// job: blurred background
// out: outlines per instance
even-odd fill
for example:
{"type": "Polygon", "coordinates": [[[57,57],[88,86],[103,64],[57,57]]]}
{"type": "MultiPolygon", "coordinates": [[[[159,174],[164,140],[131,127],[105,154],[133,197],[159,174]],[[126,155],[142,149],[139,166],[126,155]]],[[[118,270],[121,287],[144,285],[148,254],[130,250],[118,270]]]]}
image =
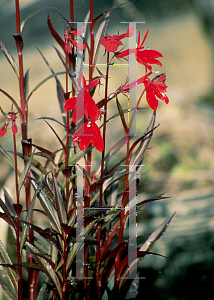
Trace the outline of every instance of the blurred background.
{"type": "MultiPolygon", "coordinates": [[[[166,233],[155,245],[152,251],[167,256],[167,258],[148,256],[142,261],[140,276],[145,277],[139,285],[139,299],[145,298],[166,300],[181,299],[204,299],[212,294],[212,281],[214,274],[214,157],[213,151],[214,135],[214,99],[213,94],[214,72],[214,0],[130,0],[102,1],[94,0],[95,17],[115,4],[127,3],[111,13],[107,34],[117,34],[119,28],[121,34],[126,31],[127,25],[120,23],[126,21],[146,21],[138,27],[141,31],[141,41],[148,27],[150,32],[145,45],[162,53],[163,68],[154,68],[167,74],[167,95],[171,102],[166,106],[162,101],[158,107],[156,123],[161,125],[155,130],[149,149],[145,155],[143,176],[145,191],[140,199],[164,192],[168,199],[145,206],[144,211],[138,214],[138,233],[151,232],[169,216],[177,211],[166,233]]],[[[24,49],[24,68],[26,72],[29,67],[30,91],[50,73],[36,47],[42,51],[56,73],[64,70],[60,62],[52,45],[57,46],[49,31],[47,24],[47,17],[49,13],[52,24],[62,38],[66,23],[61,17],[50,9],[45,9],[30,19],[23,31],[24,49]]],[[[29,103],[29,137],[33,137],[33,142],[50,149],[59,147],[53,136],[42,120],[35,120],[42,116],[53,117],[61,121],[60,111],[58,106],[54,79],[50,79],[34,93],[29,103]]],[[[16,32],[14,0],[0,0],[0,38],[17,61],[16,47],[12,35],[16,32]]],[[[56,7],[65,18],[69,20],[69,0],[20,0],[22,21],[32,12],[48,7],[56,7]]],[[[6,91],[15,99],[19,99],[18,84],[16,76],[1,52],[0,54],[0,88],[6,91]]],[[[14,173],[1,156],[0,159],[0,187],[5,185],[10,193],[13,189],[14,173]]],[[[138,134],[143,132],[151,116],[151,112],[145,100],[140,106],[148,109],[138,114],[137,125],[138,134]]],[[[89,9],[89,1],[75,0],[75,20],[82,22],[89,9]]],[[[12,150],[12,135],[8,133],[0,141],[0,145],[8,150],[12,150]]],[[[5,112],[10,111],[11,105],[5,96],[0,94],[0,105],[5,112]]],[[[115,88],[119,87],[124,76],[122,69],[117,69],[114,79],[115,88]]],[[[118,139],[108,127],[109,139],[118,139]]],[[[0,127],[6,120],[0,114],[0,127]]],[[[63,135],[63,129],[57,126],[57,132],[63,135]]],[[[116,108],[114,104],[110,109],[110,113],[115,112],[116,108]]],[[[8,233],[4,233],[0,239],[5,240],[8,233]]],[[[0,220],[1,227],[6,226],[4,221],[0,220]]],[[[141,70],[138,66],[137,74],[141,75],[141,70]]],[[[102,98],[97,93],[97,101],[102,98]]]]}

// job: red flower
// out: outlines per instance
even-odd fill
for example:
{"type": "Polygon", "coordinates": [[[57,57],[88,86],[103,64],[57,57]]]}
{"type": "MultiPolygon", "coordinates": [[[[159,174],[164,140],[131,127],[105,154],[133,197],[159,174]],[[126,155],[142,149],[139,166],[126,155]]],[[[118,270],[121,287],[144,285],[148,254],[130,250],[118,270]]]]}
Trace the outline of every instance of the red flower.
{"type": "Polygon", "coordinates": [[[116,52],[118,48],[118,46],[122,45],[122,42],[120,40],[126,37],[129,37],[133,35],[134,33],[134,27],[132,24],[130,27],[129,25],[127,32],[123,34],[119,35],[120,34],[116,35],[110,36],[112,35],[107,35],[106,37],[102,37],[100,40],[100,43],[105,47],[106,51],[111,52],[116,52]]]}
{"type": "Polygon", "coordinates": [[[86,151],[84,150],[92,143],[98,151],[102,152],[104,148],[104,143],[101,135],[100,130],[96,123],[92,121],[93,122],[89,121],[80,126],[74,134],[73,141],[74,143],[78,141],[79,141],[79,146],[82,151],[86,151]]]}
{"type": "Polygon", "coordinates": [[[0,137],[4,136],[6,132],[7,127],[9,123],[7,124],[6,125],[6,121],[5,124],[3,126],[0,130],[0,137]]]}
{"type": "Polygon", "coordinates": [[[6,132],[8,126],[10,122],[11,120],[12,122],[12,131],[14,135],[18,132],[18,128],[15,122],[16,117],[17,118],[15,113],[13,111],[8,113],[8,114],[5,113],[1,110],[4,116],[8,118],[7,119],[2,127],[1,126],[0,133],[0,137],[4,136],[6,132]]]}
{"type": "Polygon", "coordinates": [[[71,31],[67,31],[67,29],[64,33],[65,43],[65,49],[69,54],[71,50],[71,47],[69,43],[69,42],[77,48],[77,50],[82,51],[86,48],[85,44],[83,43],[78,43],[69,36],[69,34],[74,34],[72,35],[78,36],[82,34],[83,32],[83,31],[79,29],[77,30],[71,31]]]}
{"type": "Polygon", "coordinates": [[[100,111],[96,105],[95,102],[91,96],[88,91],[89,90],[99,84],[99,79],[97,78],[87,85],[85,79],[83,75],[81,75],[80,80],[83,79],[83,87],[79,92],[77,96],[72,97],[67,100],[64,106],[64,110],[66,111],[75,109],[74,110],[73,115],[73,122],[75,123],[85,115],[87,119],[91,119],[95,121],[100,117],[100,111]],[[81,109],[84,107],[84,112],[81,109]],[[79,109],[77,109],[77,104],[78,106],[79,109]],[[83,105],[83,100],[84,102],[84,106],[83,105]]]}
{"type": "Polygon", "coordinates": [[[122,92],[124,93],[128,92],[128,91],[141,83],[144,83],[145,79],[148,78],[149,75],[150,77],[151,73],[152,72],[148,73],[142,77],[131,83],[126,85],[122,86],[122,92]]]}
{"type": "Polygon", "coordinates": [[[156,112],[159,102],[157,98],[158,98],[162,100],[167,104],[169,103],[169,101],[168,97],[164,94],[166,91],[167,85],[165,84],[166,76],[165,74],[161,74],[153,79],[151,82],[149,78],[148,78],[143,82],[145,86],[146,94],[146,99],[150,107],[156,112]]]}
{"type": "Polygon", "coordinates": [[[142,64],[148,69],[151,71],[152,69],[151,64],[156,64],[160,66],[162,66],[161,62],[155,58],[162,57],[162,54],[159,52],[155,50],[151,50],[144,47],[143,45],[148,35],[149,30],[147,28],[147,31],[141,44],[140,43],[140,32],[138,29],[138,39],[137,48],[132,49],[128,49],[123,51],[116,54],[117,58],[122,58],[129,55],[129,54],[134,53],[137,61],[141,64],[142,64]]]}

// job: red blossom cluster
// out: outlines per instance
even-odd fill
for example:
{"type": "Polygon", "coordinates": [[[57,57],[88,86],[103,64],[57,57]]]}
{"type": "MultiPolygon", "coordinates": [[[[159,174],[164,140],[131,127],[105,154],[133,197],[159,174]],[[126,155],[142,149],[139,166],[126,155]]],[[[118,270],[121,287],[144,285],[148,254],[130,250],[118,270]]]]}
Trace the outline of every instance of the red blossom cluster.
{"type": "Polygon", "coordinates": [[[99,78],[94,79],[90,84],[86,84],[85,76],[81,75],[79,81],[79,85],[81,85],[81,79],[83,84],[83,88],[78,92],[77,96],[72,97],[67,100],[64,106],[65,111],[73,110],[73,123],[77,123],[78,120],[82,119],[85,114],[86,119],[89,121],[83,124],[74,132],[73,137],[73,141],[74,143],[78,141],[80,142],[79,145],[81,150],[83,151],[92,143],[96,149],[102,152],[104,147],[104,143],[99,128],[95,122],[100,118],[101,113],[97,106],[96,106],[95,102],[88,91],[99,84],[99,78]],[[79,109],[76,108],[78,104],[79,109]],[[84,106],[84,112],[82,109],[84,106]]]}
{"type": "MultiPolygon", "coordinates": [[[[128,56],[134,54],[137,62],[146,67],[146,74],[142,77],[131,83],[123,86],[118,92],[121,91],[125,93],[139,84],[143,83],[145,88],[146,95],[146,99],[151,109],[156,111],[159,103],[159,99],[163,100],[167,105],[169,103],[169,99],[165,94],[167,87],[165,83],[166,75],[162,74],[150,80],[149,76],[153,73],[152,68],[153,63],[154,65],[162,66],[161,62],[156,58],[162,57],[161,53],[155,50],[152,50],[144,46],[149,31],[148,28],[142,42],[140,42],[140,32],[138,29],[138,39],[136,48],[118,51],[118,47],[122,45],[122,39],[133,36],[134,32],[134,26],[130,25],[126,33],[110,36],[112,35],[107,35],[101,38],[100,39],[100,44],[102,44],[107,52],[114,52],[114,56],[120,59],[122,58],[127,59],[128,56]]],[[[87,85],[83,75],[80,75],[80,81],[82,78],[82,88],[78,93],[78,95],[72,97],[67,100],[64,107],[65,111],[73,110],[73,122],[77,123],[84,115],[88,121],[79,127],[74,133],[73,142],[79,141],[80,149],[84,151],[91,143],[95,146],[95,148],[101,152],[103,151],[104,145],[102,137],[99,129],[95,122],[100,118],[101,112],[96,105],[96,104],[90,94],[90,89],[93,88],[99,84],[99,79],[95,79],[87,85]],[[84,107],[84,112],[82,112],[81,107],[84,107]],[[77,109],[77,104],[80,109],[77,109]]],[[[80,50],[84,50],[87,46],[84,40],[80,49],[76,41],[71,38],[71,35],[78,36],[82,34],[82,30],[75,30],[73,31],[65,31],[64,35],[65,39],[65,50],[69,53],[71,50],[71,45],[76,47],[80,50]]]]}
{"type": "Polygon", "coordinates": [[[11,121],[12,121],[12,131],[14,135],[17,133],[18,129],[17,124],[16,126],[15,120],[17,117],[16,118],[16,113],[15,113],[12,111],[7,114],[3,113],[4,116],[8,118],[7,119],[2,127],[1,126],[0,133],[0,137],[4,136],[6,132],[8,126],[11,121]]]}

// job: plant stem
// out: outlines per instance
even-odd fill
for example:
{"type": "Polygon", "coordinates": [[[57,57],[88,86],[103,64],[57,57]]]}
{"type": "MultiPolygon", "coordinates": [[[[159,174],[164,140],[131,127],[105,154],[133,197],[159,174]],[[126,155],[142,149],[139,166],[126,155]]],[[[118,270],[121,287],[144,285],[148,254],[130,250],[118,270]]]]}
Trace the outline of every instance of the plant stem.
{"type": "MultiPolygon", "coordinates": [[[[91,41],[90,49],[89,54],[90,52],[89,59],[89,84],[92,80],[93,72],[93,67],[92,65],[93,61],[94,43],[94,32],[92,31],[93,15],[93,0],[90,0],[90,43],[91,41]]],[[[92,156],[91,150],[87,155],[85,168],[86,172],[90,175],[91,165],[91,154],[92,156]]],[[[87,179],[88,178],[85,178],[84,193],[85,196],[89,196],[89,183],[87,179]]]]}
{"type": "MultiPolygon", "coordinates": [[[[103,134],[104,148],[102,154],[101,165],[101,169],[100,182],[103,182],[104,176],[104,165],[105,151],[106,131],[107,112],[108,88],[109,67],[109,52],[107,52],[107,65],[106,76],[105,93],[104,112],[103,130],[103,134]]],[[[99,222],[98,226],[97,241],[96,263],[95,267],[96,269],[96,276],[97,292],[97,296],[99,300],[101,296],[101,289],[100,270],[100,252],[101,232],[101,224],[99,222]]],[[[103,185],[101,185],[100,188],[100,192],[99,207],[102,207],[102,199],[103,195],[102,191],[103,189],[103,185]]]]}
{"type": "Polygon", "coordinates": [[[16,238],[17,253],[18,267],[18,300],[22,300],[22,266],[21,268],[22,257],[20,251],[20,241],[19,237],[20,223],[20,217],[19,204],[20,206],[19,199],[18,178],[18,166],[17,161],[16,142],[16,138],[14,133],[13,135],[13,139],[14,153],[15,171],[15,182],[16,190],[17,208],[17,219],[16,238]]]}

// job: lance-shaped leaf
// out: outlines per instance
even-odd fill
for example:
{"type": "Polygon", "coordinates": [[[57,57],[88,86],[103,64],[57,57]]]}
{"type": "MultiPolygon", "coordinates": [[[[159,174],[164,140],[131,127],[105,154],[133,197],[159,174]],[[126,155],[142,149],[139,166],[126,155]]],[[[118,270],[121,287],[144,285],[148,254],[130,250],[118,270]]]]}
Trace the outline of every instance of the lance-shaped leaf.
{"type": "Polygon", "coordinates": [[[58,72],[51,75],[50,75],[44,79],[33,88],[33,89],[29,94],[26,101],[28,102],[33,93],[41,86],[46,82],[52,78],[56,77],[56,76],[65,74],[65,71],[61,71],[63,72],[58,72]]]}
{"type": "Polygon", "coordinates": [[[120,116],[123,126],[125,134],[128,135],[128,128],[125,120],[123,111],[118,99],[116,95],[116,100],[117,106],[120,116]]]}
{"type": "MultiPolygon", "coordinates": [[[[13,264],[4,246],[0,239],[0,259],[1,263],[11,265],[13,264]]],[[[15,291],[18,291],[18,284],[17,286],[18,281],[18,277],[15,271],[8,267],[7,269],[6,267],[7,273],[12,283],[13,289],[15,289],[15,291]]]]}
{"type": "MultiPolygon", "coordinates": [[[[116,182],[121,178],[128,174],[129,174],[129,172],[125,170],[124,172],[124,170],[120,172],[113,177],[111,177],[105,180],[103,185],[103,189],[102,193],[104,193],[112,184],[116,182]]],[[[100,194],[100,191],[98,191],[91,200],[90,202],[91,206],[98,198],[100,194]]]]}
{"type": "Polygon", "coordinates": [[[156,112],[154,111],[149,124],[145,132],[144,133],[145,138],[142,140],[138,148],[134,154],[131,156],[133,156],[131,160],[131,165],[136,165],[140,164],[144,156],[145,152],[148,147],[152,137],[153,133],[153,131],[152,131],[154,128],[156,116],[156,112]],[[150,134],[147,134],[148,133],[150,134]]]}
{"type": "Polygon", "coordinates": [[[52,177],[53,181],[54,189],[56,206],[57,211],[60,223],[63,224],[67,224],[68,220],[67,219],[67,215],[63,198],[61,194],[61,191],[56,180],[54,176],[52,177]]]}
{"type": "Polygon", "coordinates": [[[173,214],[162,223],[149,237],[145,243],[144,243],[140,249],[140,251],[149,251],[152,247],[155,242],[164,234],[170,223],[175,214],[174,212],[173,214]]]}
{"type": "Polygon", "coordinates": [[[48,280],[46,280],[41,287],[37,296],[36,300],[41,300],[48,299],[50,298],[50,294],[52,290],[52,286],[50,285],[50,281],[48,280]]]}
{"type": "Polygon", "coordinates": [[[3,210],[5,213],[6,214],[0,213],[0,217],[4,219],[8,224],[12,225],[15,230],[16,228],[16,224],[14,220],[14,216],[16,216],[16,212],[15,215],[11,215],[10,211],[7,206],[1,198],[0,199],[0,206],[3,210]]]}
{"type": "Polygon", "coordinates": [[[30,158],[23,171],[21,174],[19,181],[18,188],[20,194],[21,189],[23,185],[30,170],[32,163],[34,154],[36,149],[35,148],[33,152],[30,157],[30,158]]]}
{"type": "MultiPolygon", "coordinates": [[[[66,270],[68,271],[72,264],[76,255],[77,251],[83,246],[84,242],[84,236],[87,236],[92,230],[94,226],[94,225],[101,219],[97,218],[96,219],[89,223],[89,225],[84,228],[84,229],[80,234],[80,238],[82,238],[82,242],[77,242],[72,245],[72,248],[69,249],[67,260],[66,266],[66,270]]],[[[58,267],[59,268],[61,265],[58,266],[58,267]]]]}
{"type": "Polygon", "coordinates": [[[7,273],[6,268],[2,269],[4,270],[0,270],[0,283],[4,291],[9,297],[9,299],[13,300],[17,300],[18,299],[18,295],[17,292],[12,284],[10,279],[7,273]]]}
{"type": "MultiPolygon", "coordinates": [[[[89,152],[93,149],[93,146],[91,146],[87,148],[86,148],[84,153],[84,151],[80,151],[77,153],[71,156],[68,160],[68,166],[72,166],[73,165],[77,162],[82,158],[89,152]]],[[[63,163],[59,168],[56,174],[58,174],[65,169],[65,163],[63,163]]]]}
{"type": "MultiPolygon", "coordinates": [[[[5,149],[4,150],[2,146],[0,146],[0,152],[7,162],[11,165],[14,170],[15,168],[15,166],[14,162],[5,149]]],[[[21,174],[20,170],[18,170],[18,175],[19,175],[21,174]]]]}
{"type": "Polygon", "coordinates": [[[13,205],[14,205],[13,201],[9,194],[5,188],[3,188],[4,196],[5,204],[7,208],[12,216],[16,216],[16,213],[13,205]]]}
{"type": "Polygon", "coordinates": [[[57,13],[58,14],[68,23],[68,20],[59,12],[57,8],[53,7],[46,7],[44,8],[43,8],[39,10],[32,13],[25,18],[22,22],[20,27],[21,33],[22,33],[27,22],[35,15],[39,13],[44,10],[50,9],[57,13]]]}
{"type": "MultiPolygon", "coordinates": [[[[155,254],[150,252],[149,251],[157,240],[164,234],[170,223],[175,213],[174,214],[165,220],[149,237],[139,250],[140,255],[139,253],[137,260],[137,266],[146,254],[155,254]]],[[[123,286],[125,281],[128,276],[128,268],[123,274],[123,279],[121,279],[120,284],[121,288],[123,286]]],[[[129,272],[133,272],[133,270],[136,266],[136,260],[135,260],[129,264],[129,272]]],[[[162,255],[156,254],[157,255],[161,256],[162,255]]]]}
{"type": "MultiPolygon", "coordinates": [[[[32,159],[31,164],[44,174],[47,174],[47,170],[41,165],[41,163],[34,159],[32,159]]],[[[28,162],[31,158],[28,156],[18,152],[17,155],[24,160],[28,162]]],[[[8,152],[12,152],[12,153],[14,152],[10,151],[8,152]]]]}
{"type": "Polygon", "coordinates": [[[15,60],[8,50],[7,49],[2,41],[0,39],[0,48],[2,52],[3,53],[10,64],[17,76],[19,79],[20,74],[19,76],[19,70],[17,64],[15,60]]]}
{"type": "MultiPolygon", "coordinates": [[[[61,47],[63,49],[64,53],[66,52],[65,47],[65,43],[55,30],[52,25],[48,14],[48,21],[47,19],[48,26],[52,35],[57,42],[61,47]]],[[[75,62],[75,56],[70,53],[68,53],[68,56],[69,62],[73,70],[74,70],[75,62]]]]}
{"type": "Polygon", "coordinates": [[[26,224],[30,222],[33,211],[34,206],[35,202],[36,199],[38,194],[39,194],[41,189],[40,188],[41,184],[36,190],[33,197],[31,201],[30,207],[29,207],[25,221],[26,222],[23,227],[22,232],[21,238],[20,241],[20,251],[22,251],[24,244],[24,243],[26,239],[29,226],[26,224]]]}
{"type": "Polygon", "coordinates": [[[104,20],[103,20],[98,29],[95,37],[94,48],[93,65],[96,65],[96,63],[99,51],[100,43],[100,38],[103,37],[103,36],[106,31],[108,25],[110,13],[110,11],[106,13],[105,16],[104,20]]]}
{"type": "Polygon", "coordinates": [[[62,290],[61,285],[55,271],[54,270],[52,266],[45,258],[41,257],[41,254],[36,247],[32,245],[28,242],[26,242],[26,245],[29,252],[32,253],[33,256],[35,260],[39,265],[43,271],[48,277],[56,289],[58,293],[60,299],[62,299],[62,290]]]}
{"type": "MultiPolygon", "coordinates": [[[[47,215],[49,220],[51,223],[53,227],[57,232],[62,233],[61,230],[61,228],[58,216],[56,211],[54,208],[53,204],[50,199],[50,197],[48,193],[43,186],[41,189],[40,193],[37,194],[37,196],[43,208],[47,215]]],[[[31,179],[31,183],[36,191],[39,185],[34,179],[31,179]]]]}
{"type": "Polygon", "coordinates": [[[109,231],[108,235],[105,240],[102,247],[101,246],[100,255],[100,259],[102,262],[102,260],[107,253],[111,246],[114,240],[114,238],[118,231],[120,226],[120,219],[114,226],[110,232],[109,231]]]}

